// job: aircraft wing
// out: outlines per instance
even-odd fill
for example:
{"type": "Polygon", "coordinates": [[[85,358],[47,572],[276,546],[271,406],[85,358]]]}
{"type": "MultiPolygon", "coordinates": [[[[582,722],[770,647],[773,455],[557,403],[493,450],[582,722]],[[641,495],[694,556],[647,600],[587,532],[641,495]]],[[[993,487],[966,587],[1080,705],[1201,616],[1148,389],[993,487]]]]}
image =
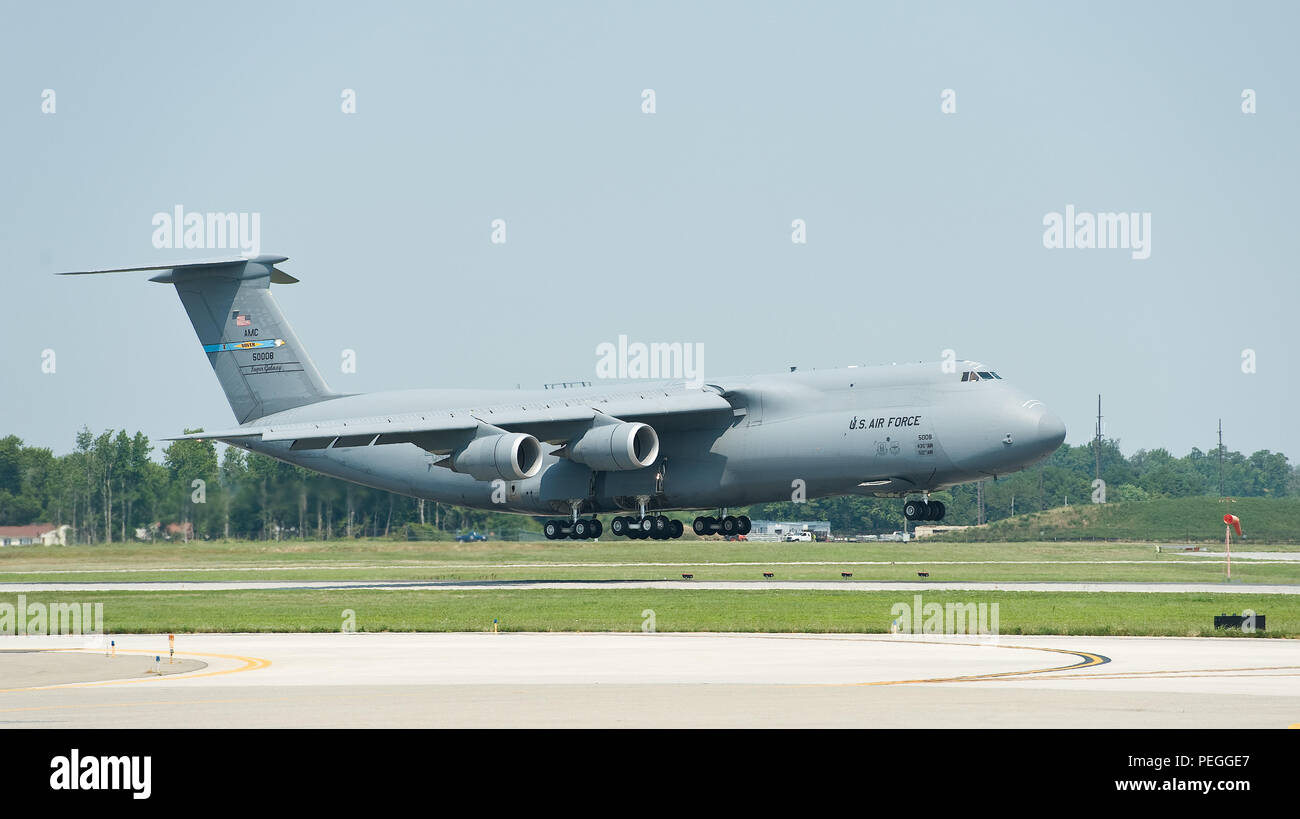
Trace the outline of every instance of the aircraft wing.
{"type": "Polygon", "coordinates": [[[481,426],[526,433],[548,443],[561,444],[581,435],[601,416],[624,421],[641,421],[659,429],[670,428],[699,413],[734,413],[733,405],[715,388],[689,389],[648,386],[590,397],[556,397],[545,402],[486,406],[481,408],[408,412],[360,417],[342,417],[320,420],[275,422],[270,418],[239,427],[177,436],[166,440],[234,440],[289,441],[292,450],[302,450],[412,443],[432,453],[446,454],[465,444],[481,426]]]}

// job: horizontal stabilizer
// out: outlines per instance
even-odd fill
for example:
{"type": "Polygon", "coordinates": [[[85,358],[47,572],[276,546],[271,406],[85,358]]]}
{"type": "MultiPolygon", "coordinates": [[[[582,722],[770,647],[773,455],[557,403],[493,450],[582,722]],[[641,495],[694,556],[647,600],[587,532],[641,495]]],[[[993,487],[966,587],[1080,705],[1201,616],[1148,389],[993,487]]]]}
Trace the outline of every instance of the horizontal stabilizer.
{"type": "MultiPolygon", "coordinates": [[[[217,268],[224,268],[251,263],[271,266],[288,260],[288,257],[277,255],[260,255],[255,257],[245,257],[241,256],[200,260],[149,266],[60,272],[56,275],[87,275],[130,272],[165,271],[192,271],[199,273],[206,271],[216,272],[217,268]]],[[[272,268],[270,279],[272,283],[283,284],[298,283],[298,279],[278,269],[272,268]]],[[[155,276],[150,280],[162,282],[172,282],[172,278],[165,276],[155,276]]]]}

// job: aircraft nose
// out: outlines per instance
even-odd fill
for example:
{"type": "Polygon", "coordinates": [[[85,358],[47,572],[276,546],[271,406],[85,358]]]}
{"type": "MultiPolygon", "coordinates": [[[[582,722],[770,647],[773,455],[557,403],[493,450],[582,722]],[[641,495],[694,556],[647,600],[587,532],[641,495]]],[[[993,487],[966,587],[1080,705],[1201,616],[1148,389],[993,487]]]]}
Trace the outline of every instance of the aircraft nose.
{"type": "Polygon", "coordinates": [[[1038,420],[1037,429],[1037,443],[1047,452],[1055,451],[1064,441],[1066,434],[1066,428],[1062,420],[1056,414],[1045,410],[1038,420]]]}

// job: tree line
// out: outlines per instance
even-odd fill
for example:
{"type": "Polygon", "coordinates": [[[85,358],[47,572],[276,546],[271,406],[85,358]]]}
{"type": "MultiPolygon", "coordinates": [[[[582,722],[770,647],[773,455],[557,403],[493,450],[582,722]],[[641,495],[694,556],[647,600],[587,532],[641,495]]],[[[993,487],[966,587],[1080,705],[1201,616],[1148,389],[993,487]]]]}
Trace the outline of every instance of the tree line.
{"type": "MultiPolygon", "coordinates": [[[[110,430],[96,434],[84,428],[76,435],[74,451],[59,456],[46,448],[25,446],[15,435],[0,439],[0,526],[36,523],[71,524],[76,543],[102,543],[163,538],[331,539],[394,536],[438,537],[469,529],[509,536],[517,531],[540,532],[539,520],[424,501],[356,485],[259,455],[205,441],[173,441],[160,450],[161,462],[152,458],[154,446],[144,434],[110,430]]],[[[1300,495],[1300,474],[1282,453],[1198,450],[1177,458],[1164,449],[1140,450],[1126,457],[1115,439],[1102,442],[1100,464],[1107,503],[1218,494],[1234,497],[1287,497],[1300,495]]],[[[1093,445],[1064,445],[1038,466],[977,486],[969,483],[934,495],[948,506],[944,523],[969,524],[1093,500],[1097,452],[1093,445]]],[[[903,528],[900,500],[851,496],[811,501],[759,504],[744,511],[755,519],[830,520],[834,534],[881,532],[903,528]]]]}
{"type": "Polygon", "coordinates": [[[384,537],[408,532],[423,537],[471,529],[499,534],[538,527],[529,518],[426,502],[332,478],[258,454],[223,445],[221,456],[214,441],[175,440],[161,449],[161,463],[150,456],[155,448],[144,434],[110,430],[97,434],[82,428],[72,452],[57,457],[50,449],[26,446],[14,435],[0,439],[0,525],[22,525],[36,522],[72,525],[74,541],[87,544],[119,542],[138,539],[241,538],[258,539],[384,537]]]}
{"type": "MultiPolygon", "coordinates": [[[[947,506],[943,524],[970,525],[1068,505],[1092,503],[1095,499],[1107,502],[1156,501],[1166,498],[1205,496],[1282,498],[1300,496],[1300,470],[1291,466],[1283,453],[1261,450],[1249,455],[1216,447],[1208,452],[1195,448],[1180,458],[1162,448],[1137,451],[1125,457],[1117,440],[1103,440],[1099,449],[1092,443],[1075,446],[1064,444],[1045,461],[1016,473],[931,494],[947,506]],[[1094,486],[1099,460],[1102,485],[1094,486]]],[[[894,531],[904,527],[900,500],[895,499],[845,497],[799,503],[764,504],[751,507],[750,516],[788,520],[830,520],[833,533],[849,534],[894,531]]]]}

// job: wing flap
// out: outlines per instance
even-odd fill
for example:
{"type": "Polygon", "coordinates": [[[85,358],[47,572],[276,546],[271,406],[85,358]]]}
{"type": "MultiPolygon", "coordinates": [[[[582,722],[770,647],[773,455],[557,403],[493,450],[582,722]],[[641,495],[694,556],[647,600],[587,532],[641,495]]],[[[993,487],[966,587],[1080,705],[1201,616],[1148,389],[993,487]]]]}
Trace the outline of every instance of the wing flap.
{"type": "Polygon", "coordinates": [[[289,441],[292,450],[304,450],[412,443],[431,452],[449,452],[461,445],[482,424],[514,432],[526,432],[547,443],[561,444],[586,430],[598,414],[650,424],[702,412],[733,412],[732,404],[716,392],[708,390],[665,391],[661,386],[642,390],[624,391],[614,395],[564,400],[562,406],[490,406],[472,410],[436,411],[284,423],[260,423],[232,429],[187,434],[165,440],[213,440],[236,441],[255,437],[268,442],[289,441]]]}

